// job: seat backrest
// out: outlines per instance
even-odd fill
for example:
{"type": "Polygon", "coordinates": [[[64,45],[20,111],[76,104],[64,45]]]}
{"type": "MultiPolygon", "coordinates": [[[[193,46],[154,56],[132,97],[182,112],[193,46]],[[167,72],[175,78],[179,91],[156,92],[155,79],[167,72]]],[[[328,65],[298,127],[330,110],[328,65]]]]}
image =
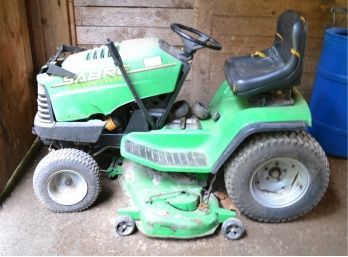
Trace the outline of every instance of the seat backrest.
{"type": "Polygon", "coordinates": [[[275,47],[282,58],[285,64],[289,64],[290,61],[292,66],[295,64],[298,68],[298,65],[303,65],[303,61],[305,50],[307,35],[307,25],[304,18],[296,12],[291,10],[288,10],[279,16],[277,23],[277,31],[274,42],[273,47],[275,47]]]}

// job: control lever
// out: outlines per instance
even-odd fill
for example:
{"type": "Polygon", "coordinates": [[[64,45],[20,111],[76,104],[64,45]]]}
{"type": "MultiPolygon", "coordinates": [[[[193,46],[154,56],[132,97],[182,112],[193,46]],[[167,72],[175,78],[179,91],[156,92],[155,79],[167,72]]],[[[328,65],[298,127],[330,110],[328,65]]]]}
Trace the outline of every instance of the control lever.
{"type": "Polygon", "coordinates": [[[106,44],[113,59],[114,63],[120,70],[125,80],[139,107],[143,113],[146,119],[150,125],[153,129],[155,128],[155,124],[152,118],[149,114],[140,98],[137,93],[134,86],[130,80],[126,71],[124,67],[122,59],[118,51],[113,42],[109,39],[107,39],[107,44],[106,44]]]}

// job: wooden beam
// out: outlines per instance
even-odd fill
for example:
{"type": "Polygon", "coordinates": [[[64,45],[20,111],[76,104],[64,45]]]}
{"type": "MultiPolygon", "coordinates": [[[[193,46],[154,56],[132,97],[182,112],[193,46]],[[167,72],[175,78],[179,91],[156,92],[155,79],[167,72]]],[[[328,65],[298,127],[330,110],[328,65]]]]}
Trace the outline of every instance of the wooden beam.
{"type": "Polygon", "coordinates": [[[321,0],[301,0],[303,1],[295,0],[297,1],[291,0],[282,0],[280,1],[276,1],[277,16],[282,12],[285,10],[290,9],[294,10],[298,12],[302,15],[308,20],[315,19],[323,20],[327,20],[328,18],[328,11],[322,8],[321,7],[321,0]]]}
{"type": "Polygon", "coordinates": [[[188,9],[175,9],[153,8],[126,8],[104,7],[75,7],[75,16],[76,20],[75,22],[77,26],[93,26],[116,27],[163,27],[168,28],[172,22],[177,22],[188,25],[192,25],[192,10],[188,9]]]}
{"type": "MultiPolygon", "coordinates": [[[[199,51],[198,51],[194,58],[192,66],[192,79],[193,83],[191,87],[190,96],[190,102],[193,103],[199,101],[205,104],[208,103],[211,95],[209,83],[206,83],[209,81],[210,61],[210,55],[212,50],[208,49],[204,49],[199,51]]],[[[197,0],[195,7],[195,16],[194,27],[203,32],[209,35],[212,35],[212,24],[213,10],[214,4],[212,0],[197,0]]]]}
{"type": "Polygon", "coordinates": [[[68,15],[73,15],[73,10],[69,9],[69,2],[72,8],[73,6],[72,0],[62,0],[58,1],[54,0],[26,0],[29,28],[29,32],[31,40],[31,47],[33,54],[32,53],[34,64],[36,74],[42,66],[47,62],[48,58],[56,52],[56,48],[62,44],[71,44],[74,39],[76,43],[74,32],[75,28],[74,22],[74,18],[68,15]]]}
{"type": "Polygon", "coordinates": [[[71,40],[70,31],[69,21],[68,4],[66,0],[62,1],[52,0],[40,0],[41,18],[43,29],[43,34],[45,45],[46,58],[52,56],[56,51],[57,47],[63,44],[71,44],[71,40]]]}
{"type": "Polygon", "coordinates": [[[194,5],[195,0],[148,0],[144,1],[134,0],[75,0],[74,2],[75,6],[91,6],[95,7],[98,6],[107,7],[105,6],[112,7],[146,7],[151,8],[155,7],[166,8],[175,8],[192,9],[194,5]]]}
{"type": "Polygon", "coordinates": [[[6,0],[0,2],[0,68],[0,114],[0,192],[5,184],[32,143],[34,138],[31,133],[31,130],[35,109],[33,105],[33,66],[30,51],[31,52],[26,12],[24,1],[18,0],[6,0]]]}
{"type": "Polygon", "coordinates": [[[215,15],[225,16],[244,17],[278,17],[283,11],[291,9],[299,12],[308,19],[321,19],[327,15],[327,11],[322,9],[320,0],[305,0],[301,1],[297,0],[247,0],[249,1],[241,0],[235,0],[231,1],[225,0],[217,0],[215,6],[213,13],[215,15]]]}
{"type": "Polygon", "coordinates": [[[41,14],[40,2],[36,1],[26,0],[26,6],[28,18],[28,23],[31,47],[34,69],[35,73],[39,71],[43,64],[47,62],[48,58],[46,55],[44,38],[41,14]]]}
{"type": "Polygon", "coordinates": [[[217,0],[214,5],[213,11],[213,15],[222,16],[248,17],[276,17],[276,12],[275,5],[278,0],[246,0],[217,0]]]}
{"type": "Polygon", "coordinates": [[[113,39],[114,41],[118,41],[137,38],[149,37],[153,37],[160,38],[172,44],[177,45],[182,45],[180,37],[176,34],[172,32],[170,28],[156,28],[134,27],[106,27],[76,26],[77,38],[77,44],[105,44],[107,38],[113,39]]]}
{"type": "Polygon", "coordinates": [[[76,45],[77,43],[76,29],[75,18],[74,4],[74,0],[68,0],[68,13],[69,17],[68,21],[70,29],[71,44],[76,45]]]}

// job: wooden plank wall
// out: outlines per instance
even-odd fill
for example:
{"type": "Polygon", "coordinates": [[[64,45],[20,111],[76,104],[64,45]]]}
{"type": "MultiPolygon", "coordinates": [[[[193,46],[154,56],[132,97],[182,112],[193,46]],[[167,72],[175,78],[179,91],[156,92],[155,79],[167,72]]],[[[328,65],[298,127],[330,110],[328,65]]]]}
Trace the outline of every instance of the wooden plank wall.
{"type": "Polygon", "coordinates": [[[2,0],[0,3],[0,56],[0,193],[8,180],[34,140],[31,130],[36,109],[36,85],[35,76],[40,68],[55,51],[55,48],[63,43],[71,43],[70,28],[69,10],[68,6],[70,1],[62,0],[2,0]]]}
{"type": "MultiPolygon", "coordinates": [[[[336,21],[334,25],[338,27],[347,27],[348,25],[348,15],[343,13],[337,13],[336,16],[336,21]]],[[[346,0],[335,0],[335,6],[342,8],[347,8],[348,6],[348,1],[346,0]]]]}
{"type": "Polygon", "coordinates": [[[74,21],[74,18],[70,16],[72,0],[66,1],[68,0],[25,0],[28,16],[29,33],[31,41],[31,45],[35,74],[39,71],[39,70],[56,51],[56,48],[64,44],[73,44],[70,25],[70,21],[74,21]]]}
{"type": "Polygon", "coordinates": [[[180,39],[168,29],[172,22],[179,22],[193,26],[193,0],[177,1],[164,0],[160,1],[156,0],[141,1],[103,0],[75,0],[74,2],[77,43],[80,45],[100,45],[105,43],[108,37],[116,41],[135,38],[148,37],[159,37],[175,45],[181,45],[180,39]]]}
{"type": "MultiPolygon", "coordinates": [[[[154,37],[161,38],[172,44],[179,46],[182,44],[180,38],[170,30],[170,23],[177,22],[193,26],[194,18],[194,0],[148,0],[144,1],[128,0],[74,0],[74,8],[76,32],[76,43],[81,46],[88,47],[92,47],[105,44],[107,38],[111,38],[114,41],[146,37],[154,37]]],[[[183,87],[180,98],[189,100],[190,96],[190,88],[192,77],[190,73],[183,87]]]]}
{"type": "Polygon", "coordinates": [[[6,183],[32,143],[34,138],[31,134],[31,129],[33,121],[34,113],[33,99],[35,99],[35,94],[33,84],[33,69],[26,15],[25,5],[23,0],[4,0],[0,2],[0,101],[0,193],[6,183]]]}
{"type": "Polygon", "coordinates": [[[224,78],[223,71],[223,64],[227,57],[246,54],[269,47],[272,43],[275,32],[276,18],[286,9],[293,9],[305,16],[309,25],[309,37],[302,83],[299,89],[308,100],[309,98],[314,77],[316,65],[320,55],[324,27],[328,20],[329,7],[335,4],[334,0],[205,0],[148,0],[144,1],[128,0],[74,0],[74,9],[76,32],[76,43],[82,46],[89,47],[104,44],[106,38],[111,37],[114,41],[142,37],[157,37],[162,38],[172,44],[177,45],[181,44],[179,37],[168,28],[173,21],[196,27],[218,39],[223,44],[223,49],[219,52],[208,50],[201,50],[195,57],[192,70],[180,96],[192,102],[199,100],[207,103],[224,78]]]}
{"type": "Polygon", "coordinates": [[[245,55],[270,47],[274,39],[277,17],[286,9],[292,9],[298,11],[306,18],[309,28],[307,47],[305,58],[304,71],[301,84],[298,88],[303,94],[307,100],[309,99],[315,73],[316,65],[319,59],[322,45],[322,39],[324,28],[328,20],[328,6],[334,4],[334,1],[325,1],[325,6],[321,0],[251,0],[247,1],[241,0],[221,0],[213,1],[201,0],[199,4],[198,8],[207,10],[204,27],[206,32],[211,34],[215,38],[224,46],[220,52],[214,51],[205,54],[206,58],[209,62],[198,70],[196,76],[200,76],[199,72],[202,73],[204,78],[203,85],[205,96],[202,97],[206,100],[210,98],[224,78],[223,69],[223,64],[226,59],[231,56],[245,55]]]}

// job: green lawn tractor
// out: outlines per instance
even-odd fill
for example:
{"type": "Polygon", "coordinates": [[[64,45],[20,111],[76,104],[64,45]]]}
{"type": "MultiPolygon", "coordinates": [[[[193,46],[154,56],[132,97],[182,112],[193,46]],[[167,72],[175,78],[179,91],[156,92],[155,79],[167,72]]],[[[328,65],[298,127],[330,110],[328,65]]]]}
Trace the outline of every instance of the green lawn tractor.
{"type": "Polygon", "coordinates": [[[227,194],[241,213],[254,220],[265,222],[284,222],[292,220],[308,212],[318,203],[325,193],[329,179],[328,161],[321,147],[305,130],[311,125],[311,115],[305,100],[294,86],[299,85],[302,72],[307,30],[306,20],[293,11],[286,11],[278,19],[276,36],[271,48],[245,56],[229,58],[222,67],[226,78],[207,106],[199,102],[190,107],[186,101],[177,101],[178,94],[190,70],[194,55],[199,50],[205,48],[220,50],[221,46],[215,39],[193,28],[175,23],[171,25],[172,31],[181,37],[184,46],[181,50],[160,39],[149,38],[128,40],[114,43],[109,40],[106,45],[88,50],[73,46],[63,45],[38,74],[38,111],[35,118],[33,131],[51,151],[37,165],[33,181],[34,190],[39,200],[49,209],[56,212],[72,212],[85,210],[93,204],[100,192],[100,172],[105,171],[111,176],[117,175],[123,190],[129,201],[129,206],[117,211],[116,232],[121,235],[130,235],[136,228],[150,237],[179,238],[193,238],[212,234],[221,223],[221,230],[228,239],[242,238],[245,228],[237,218],[235,210],[221,207],[214,185],[218,174],[223,173],[227,194]]]}

